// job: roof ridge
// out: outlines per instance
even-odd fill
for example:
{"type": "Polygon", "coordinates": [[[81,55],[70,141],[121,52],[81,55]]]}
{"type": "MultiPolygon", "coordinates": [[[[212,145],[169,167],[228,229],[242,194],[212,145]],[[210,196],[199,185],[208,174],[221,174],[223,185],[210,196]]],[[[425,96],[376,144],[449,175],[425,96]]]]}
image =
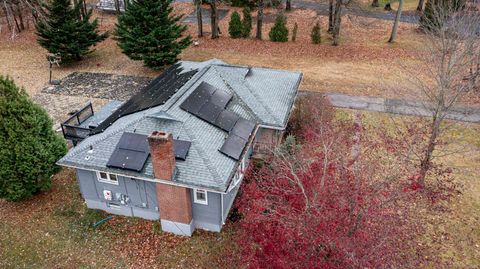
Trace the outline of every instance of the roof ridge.
{"type": "MultiPolygon", "coordinates": [[[[199,143],[192,143],[192,147],[198,152],[200,157],[208,169],[208,170],[215,181],[219,181],[220,176],[218,172],[210,161],[204,157],[206,154],[204,150],[198,145],[197,144],[199,143]]],[[[185,131],[185,132],[191,141],[196,141],[196,137],[190,129],[186,126],[184,122],[182,122],[182,127],[185,131]]]]}
{"type": "MultiPolygon", "coordinates": [[[[251,88],[246,85],[240,80],[233,78],[230,77],[231,80],[234,80],[240,84],[247,89],[250,94],[255,97],[255,101],[259,103],[273,120],[278,123],[279,121],[274,114],[270,107],[267,107],[260,97],[253,92],[251,88]]],[[[217,68],[214,68],[227,86],[234,92],[236,93],[236,92],[230,84],[226,81],[227,79],[222,76],[220,71],[217,70],[217,68]]],[[[257,119],[258,118],[259,118],[246,102],[240,97],[242,96],[236,95],[240,98],[239,99],[243,101],[250,111],[253,112],[257,119]]]]}

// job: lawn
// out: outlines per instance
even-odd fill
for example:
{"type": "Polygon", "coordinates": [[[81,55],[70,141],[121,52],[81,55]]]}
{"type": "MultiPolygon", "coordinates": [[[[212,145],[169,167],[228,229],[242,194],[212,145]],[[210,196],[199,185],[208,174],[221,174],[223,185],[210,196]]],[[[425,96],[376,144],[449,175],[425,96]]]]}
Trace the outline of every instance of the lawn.
{"type": "Polygon", "coordinates": [[[214,268],[225,267],[223,258],[225,253],[235,253],[231,243],[232,229],[227,225],[222,233],[197,232],[190,238],[176,236],[161,232],[158,222],[116,216],[94,229],[92,224],[106,217],[106,213],[95,210],[86,209],[72,169],[64,169],[54,177],[52,190],[20,203],[10,203],[0,200],[0,268],[106,268],[113,267],[122,268],[126,267],[137,268],[141,267],[162,268],[214,268]]]}

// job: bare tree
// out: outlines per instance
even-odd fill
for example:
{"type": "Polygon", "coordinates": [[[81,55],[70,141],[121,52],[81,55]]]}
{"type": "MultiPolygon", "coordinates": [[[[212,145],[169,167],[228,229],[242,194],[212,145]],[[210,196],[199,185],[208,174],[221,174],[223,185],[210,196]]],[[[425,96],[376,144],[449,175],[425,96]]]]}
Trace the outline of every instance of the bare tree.
{"type": "Polygon", "coordinates": [[[202,2],[202,0],[194,0],[194,2],[196,10],[197,23],[198,33],[198,37],[203,37],[203,29],[202,12],[201,8],[202,2]]]}
{"type": "Polygon", "coordinates": [[[257,25],[256,38],[260,40],[262,39],[262,33],[263,21],[264,11],[263,13],[264,5],[264,0],[259,0],[258,3],[257,23],[257,25]]]}
{"type": "Polygon", "coordinates": [[[392,29],[392,32],[388,42],[390,43],[394,43],[397,37],[397,35],[398,27],[402,12],[404,1],[405,0],[399,0],[399,4],[398,8],[392,29]]]}
{"type": "Polygon", "coordinates": [[[343,4],[344,5],[342,0],[336,0],[333,19],[333,27],[332,36],[333,40],[332,45],[335,46],[339,45],[340,31],[343,8],[343,4]]]}
{"type": "Polygon", "coordinates": [[[334,0],[329,0],[329,14],[328,29],[328,33],[332,33],[333,32],[334,22],[334,0]]]}
{"type": "Polygon", "coordinates": [[[420,93],[422,102],[431,113],[424,149],[419,157],[418,185],[425,187],[425,177],[433,166],[433,161],[436,156],[437,147],[445,131],[450,126],[443,124],[446,116],[451,113],[466,94],[473,90],[472,80],[478,80],[479,72],[471,72],[471,68],[480,65],[480,17],[477,11],[460,11],[449,1],[439,1],[438,5],[432,6],[432,18],[425,18],[428,27],[423,28],[426,34],[426,52],[422,52],[419,56],[423,63],[422,67],[416,67],[414,71],[410,73],[410,78],[415,90],[420,93]],[[418,70],[425,70],[426,74],[422,75],[418,70]]]}
{"type": "Polygon", "coordinates": [[[419,2],[416,10],[420,12],[423,11],[423,7],[424,7],[425,0],[419,0],[419,2]]]}
{"type": "Polygon", "coordinates": [[[219,38],[219,32],[218,19],[217,0],[209,0],[208,3],[210,5],[211,13],[211,38],[214,39],[219,38]]]}
{"type": "Polygon", "coordinates": [[[290,11],[292,9],[291,4],[291,0],[286,0],[286,11],[290,11]]]}

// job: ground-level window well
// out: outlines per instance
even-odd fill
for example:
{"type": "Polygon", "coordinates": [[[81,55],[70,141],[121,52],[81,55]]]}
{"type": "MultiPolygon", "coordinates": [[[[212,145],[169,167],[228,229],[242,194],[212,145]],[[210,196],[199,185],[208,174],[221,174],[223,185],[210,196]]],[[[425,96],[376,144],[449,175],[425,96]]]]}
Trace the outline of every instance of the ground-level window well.
{"type": "Polygon", "coordinates": [[[97,172],[97,177],[98,181],[106,183],[118,185],[118,180],[116,175],[104,172],[97,172]]]}
{"type": "Polygon", "coordinates": [[[200,204],[208,205],[207,194],[208,193],[204,190],[198,189],[194,189],[194,202],[200,204]]]}

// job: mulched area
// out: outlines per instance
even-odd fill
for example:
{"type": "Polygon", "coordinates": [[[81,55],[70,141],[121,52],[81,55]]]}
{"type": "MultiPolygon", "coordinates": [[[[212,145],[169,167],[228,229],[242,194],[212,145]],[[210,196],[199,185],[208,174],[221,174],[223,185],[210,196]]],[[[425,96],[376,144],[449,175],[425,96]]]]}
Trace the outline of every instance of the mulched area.
{"type": "Polygon", "coordinates": [[[61,85],[44,88],[41,92],[46,93],[75,96],[79,96],[97,98],[113,99],[118,100],[126,100],[145,86],[152,80],[148,77],[129,76],[101,73],[79,72],[75,72],[62,79],[61,85]]]}

